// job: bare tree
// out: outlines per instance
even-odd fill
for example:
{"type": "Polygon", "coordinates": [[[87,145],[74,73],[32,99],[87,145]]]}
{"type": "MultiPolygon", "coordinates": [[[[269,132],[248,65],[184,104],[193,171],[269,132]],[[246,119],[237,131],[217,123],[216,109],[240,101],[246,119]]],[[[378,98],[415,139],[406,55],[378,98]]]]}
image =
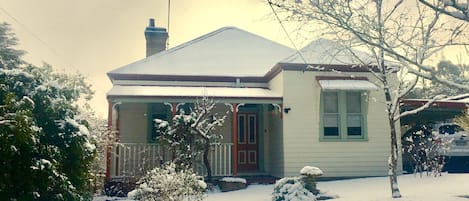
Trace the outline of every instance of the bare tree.
{"type": "Polygon", "coordinates": [[[426,108],[434,101],[443,97],[439,95],[435,96],[430,102],[414,110],[399,114],[399,103],[402,97],[409,93],[418,83],[418,79],[429,79],[435,82],[466,90],[469,90],[469,86],[459,84],[438,75],[431,61],[432,56],[450,46],[464,46],[467,38],[464,32],[467,30],[467,23],[447,17],[442,12],[431,9],[427,6],[423,6],[417,1],[410,1],[396,0],[392,1],[374,0],[308,0],[304,1],[298,0],[278,0],[268,1],[275,13],[285,24],[296,24],[297,31],[312,35],[319,35],[336,40],[346,49],[350,50],[354,48],[364,49],[369,52],[372,59],[361,60],[360,67],[368,67],[373,75],[379,80],[385,99],[386,108],[390,130],[391,151],[389,159],[389,174],[392,197],[397,198],[401,197],[397,181],[398,157],[399,153],[397,131],[396,125],[401,117],[409,114],[413,114],[426,108]],[[400,68],[401,76],[408,75],[405,79],[401,79],[397,86],[391,86],[392,74],[397,71],[396,66],[400,68]]]}
{"type": "Polygon", "coordinates": [[[457,19],[464,21],[469,22],[469,1],[465,0],[433,0],[431,1],[427,0],[420,0],[418,1],[436,11],[457,19]]]}

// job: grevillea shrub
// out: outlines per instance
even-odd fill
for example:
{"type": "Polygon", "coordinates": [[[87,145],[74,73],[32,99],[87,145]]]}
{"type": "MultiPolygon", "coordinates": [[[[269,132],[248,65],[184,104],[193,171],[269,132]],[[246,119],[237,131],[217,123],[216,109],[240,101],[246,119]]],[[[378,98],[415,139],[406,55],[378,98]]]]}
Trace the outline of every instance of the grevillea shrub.
{"type": "Polygon", "coordinates": [[[176,166],[173,162],[153,169],[150,171],[138,181],[136,189],[128,193],[128,197],[135,200],[156,201],[198,201],[203,200],[205,190],[207,186],[201,177],[197,175],[190,169],[176,169],[176,166]]]}

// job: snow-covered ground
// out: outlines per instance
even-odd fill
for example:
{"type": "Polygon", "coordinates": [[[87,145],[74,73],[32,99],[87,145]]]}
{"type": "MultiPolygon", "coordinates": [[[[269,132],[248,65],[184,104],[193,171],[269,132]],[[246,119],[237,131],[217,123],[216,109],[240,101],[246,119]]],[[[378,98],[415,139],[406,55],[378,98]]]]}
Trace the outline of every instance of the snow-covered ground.
{"type": "MultiPolygon", "coordinates": [[[[445,174],[440,177],[433,177],[409,175],[400,176],[398,182],[403,197],[397,201],[469,201],[469,174],[445,174]]],[[[327,192],[327,194],[340,196],[330,201],[391,201],[389,182],[387,177],[378,177],[374,178],[354,179],[337,181],[319,182],[318,187],[323,191],[327,192]]],[[[270,201],[273,190],[273,185],[250,185],[247,189],[230,192],[210,192],[205,200],[208,201],[264,201],[270,201]]],[[[105,197],[94,198],[94,201],[105,201],[105,197]]]]}

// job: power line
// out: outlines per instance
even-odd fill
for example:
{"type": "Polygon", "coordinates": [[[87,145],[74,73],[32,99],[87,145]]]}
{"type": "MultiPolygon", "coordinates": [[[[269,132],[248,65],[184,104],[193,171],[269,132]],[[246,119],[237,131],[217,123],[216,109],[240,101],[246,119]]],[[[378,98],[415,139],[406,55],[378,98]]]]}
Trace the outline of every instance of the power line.
{"type": "MultiPolygon", "coordinates": [[[[168,0],[168,8],[167,13],[168,11],[167,15],[168,13],[167,20],[167,33],[170,33],[170,12],[171,4],[171,0],[168,0]]],[[[169,39],[166,42],[166,47],[168,50],[169,46],[169,39]]],[[[167,36],[169,37],[169,35],[167,36]]]]}
{"type": "MultiPolygon", "coordinates": [[[[65,59],[49,45],[32,31],[24,24],[22,23],[16,18],[2,7],[0,5],[0,10],[4,13],[14,21],[18,24],[32,36],[41,43],[53,54],[63,62],[74,69],[78,72],[80,72],[81,71],[65,59]]],[[[93,85],[101,90],[105,91],[107,91],[102,88],[95,82],[93,80],[89,79],[92,82],[94,82],[93,85]]]]}
{"type": "MultiPolygon", "coordinates": [[[[282,28],[290,42],[293,46],[296,51],[299,55],[302,60],[303,60],[304,64],[307,64],[307,62],[303,55],[297,47],[292,39],[290,35],[287,31],[285,27],[277,13],[273,7],[274,3],[271,2],[271,0],[267,0],[272,11],[282,28]]],[[[281,6],[277,5],[275,6],[279,6],[279,7],[281,6]]]]}

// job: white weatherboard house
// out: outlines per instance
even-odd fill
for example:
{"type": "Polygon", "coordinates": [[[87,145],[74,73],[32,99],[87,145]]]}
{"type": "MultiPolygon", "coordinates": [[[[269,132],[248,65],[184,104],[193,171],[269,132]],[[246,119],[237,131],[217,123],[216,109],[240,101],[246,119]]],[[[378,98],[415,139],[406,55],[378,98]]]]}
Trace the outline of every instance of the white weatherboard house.
{"type": "MultiPolygon", "coordinates": [[[[153,119],[170,119],[179,109],[191,107],[198,97],[205,95],[217,100],[217,112],[229,111],[224,127],[219,131],[224,137],[220,145],[213,145],[210,157],[214,176],[270,175],[277,177],[297,175],[304,166],[318,166],[324,171],[324,177],[354,177],[387,175],[390,141],[383,93],[377,80],[356,58],[369,59],[368,55],[358,51],[349,52],[333,41],[322,39],[315,40],[298,53],[292,49],[235,27],[224,27],[173,48],[156,53],[149,51],[146,58],[116,69],[107,73],[114,86],[107,94],[109,104],[109,124],[118,134],[119,145],[109,150],[107,161],[107,179],[113,179],[128,175],[144,168],[154,167],[171,157],[166,150],[154,142],[153,119]]],[[[151,34],[161,34],[153,42],[165,46],[167,35],[164,29],[154,27],[152,20],[147,30],[147,46],[152,46],[151,34]]]]}

